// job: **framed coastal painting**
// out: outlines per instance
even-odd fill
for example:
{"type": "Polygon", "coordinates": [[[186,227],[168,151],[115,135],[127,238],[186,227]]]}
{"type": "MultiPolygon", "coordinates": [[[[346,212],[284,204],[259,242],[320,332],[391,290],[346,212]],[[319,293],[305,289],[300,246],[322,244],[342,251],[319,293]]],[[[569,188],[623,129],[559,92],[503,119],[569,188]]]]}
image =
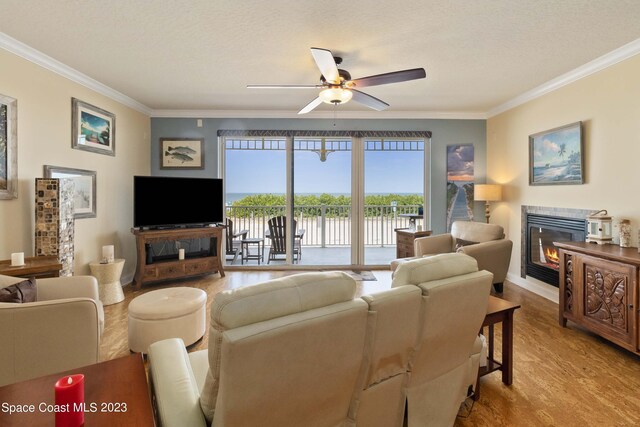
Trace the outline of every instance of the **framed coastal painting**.
{"type": "Polygon", "coordinates": [[[447,231],[450,231],[452,223],[457,220],[469,221],[473,220],[474,194],[474,145],[449,145],[447,148],[447,195],[446,197],[447,209],[446,219],[447,231]]]}
{"type": "Polygon", "coordinates": [[[115,141],[116,119],[115,115],[105,110],[72,97],[72,148],[82,150],[113,156],[115,156],[115,141]]]}
{"type": "Polygon", "coordinates": [[[160,169],[204,169],[204,139],[180,138],[160,138],[160,169]]]}
{"type": "Polygon", "coordinates": [[[584,145],[582,133],[582,121],[534,134],[529,137],[529,185],[559,185],[584,184],[584,145]]]}
{"type": "Polygon", "coordinates": [[[96,179],[97,175],[95,171],[54,166],[48,165],[44,165],[44,177],[48,178],[71,179],[74,183],[74,219],[85,218],[91,218],[96,217],[96,179]]]}
{"type": "Polygon", "coordinates": [[[0,199],[13,199],[17,198],[17,106],[17,100],[13,98],[0,94],[0,199]]]}

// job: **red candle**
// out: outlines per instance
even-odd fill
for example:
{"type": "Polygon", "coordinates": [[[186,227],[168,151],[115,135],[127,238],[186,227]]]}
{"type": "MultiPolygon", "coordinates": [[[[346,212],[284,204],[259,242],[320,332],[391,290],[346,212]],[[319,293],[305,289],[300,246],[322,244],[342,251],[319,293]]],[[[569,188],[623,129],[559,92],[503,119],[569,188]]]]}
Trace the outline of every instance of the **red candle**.
{"type": "Polygon", "coordinates": [[[79,427],[83,425],[84,421],[84,375],[80,374],[66,376],[57,381],[55,385],[55,403],[56,407],[55,418],[55,427],[79,427]]]}

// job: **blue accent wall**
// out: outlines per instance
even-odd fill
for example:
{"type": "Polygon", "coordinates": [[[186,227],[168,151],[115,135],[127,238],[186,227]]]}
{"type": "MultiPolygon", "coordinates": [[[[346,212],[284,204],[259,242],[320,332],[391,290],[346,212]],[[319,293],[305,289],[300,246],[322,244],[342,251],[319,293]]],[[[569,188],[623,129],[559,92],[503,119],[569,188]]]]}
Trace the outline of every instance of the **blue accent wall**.
{"type": "MultiPolygon", "coordinates": [[[[431,164],[432,228],[435,234],[445,233],[446,224],[446,145],[473,144],[475,153],[475,182],[484,184],[486,177],[486,120],[416,119],[383,119],[379,120],[363,119],[338,119],[335,127],[333,119],[202,119],[203,127],[197,127],[197,118],[151,118],[151,148],[150,159],[152,175],[165,176],[218,177],[218,140],[217,133],[218,129],[291,130],[415,130],[432,132],[431,147],[431,164]],[[172,138],[170,137],[205,138],[205,170],[160,170],[160,138],[172,138]]],[[[484,221],[484,203],[476,202],[474,211],[475,221],[484,221]]],[[[402,191],[402,182],[398,182],[398,191],[402,191]]]]}

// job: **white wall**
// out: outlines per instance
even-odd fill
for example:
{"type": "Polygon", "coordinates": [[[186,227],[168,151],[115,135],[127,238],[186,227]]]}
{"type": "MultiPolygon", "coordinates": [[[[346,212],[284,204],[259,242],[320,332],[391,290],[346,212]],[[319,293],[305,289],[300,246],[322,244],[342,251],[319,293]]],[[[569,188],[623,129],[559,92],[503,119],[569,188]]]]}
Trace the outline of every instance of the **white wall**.
{"type": "Polygon", "coordinates": [[[25,252],[27,256],[32,256],[34,249],[34,179],[43,175],[43,164],[92,170],[97,171],[97,218],[76,219],[75,236],[75,274],[85,274],[89,272],[88,263],[99,259],[102,244],[115,244],[117,257],[126,259],[124,278],[131,278],[136,264],[135,241],[130,231],[132,224],[132,177],[137,174],[149,175],[149,142],[150,120],[147,116],[0,48],[0,93],[17,99],[18,111],[18,199],[0,201],[0,259],[8,259],[11,252],[25,252]],[[116,157],[71,149],[71,100],[72,96],[116,114],[116,157]]]}
{"type": "MultiPolygon", "coordinates": [[[[509,272],[520,276],[520,236],[521,224],[520,209],[522,205],[529,205],[589,209],[607,209],[616,221],[623,218],[631,219],[634,231],[640,226],[640,201],[635,190],[640,178],[640,78],[640,54],[627,60],[489,119],[487,123],[487,173],[489,181],[505,184],[504,202],[493,204],[492,222],[503,225],[508,235],[514,242],[514,251],[509,272]],[[582,185],[540,186],[528,186],[528,135],[582,120],[585,144],[585,165],[586,183],[582,185]]],[[[633,245],[638,246],[637,233],[633,231],[633,245]]]]}

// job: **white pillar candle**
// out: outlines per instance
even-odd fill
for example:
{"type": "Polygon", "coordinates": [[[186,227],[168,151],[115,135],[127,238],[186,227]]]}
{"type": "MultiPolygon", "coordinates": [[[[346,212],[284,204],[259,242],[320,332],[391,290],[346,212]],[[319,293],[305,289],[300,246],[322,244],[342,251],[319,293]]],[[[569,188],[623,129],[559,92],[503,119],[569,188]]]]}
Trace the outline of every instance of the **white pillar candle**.
{"type": "Polygon", "coordinates": [[[185,258],[185,249],[181,248],[180,248],[178,252],[179,260],[184,260],[185,258]]]}
{"type": "Polygon", "coordinates": [[[22,252],[18,253],[12,253],[11,256],[11,266],[22,266],[25,264],[24,261],[24,254],[25,253],[22,252]]]}
{"type": "Polygon", "coordinates": [[[114,245],[106,245],[102,247],[102,259],[108,263],[112,263],[114,260],[114,245]]]}

